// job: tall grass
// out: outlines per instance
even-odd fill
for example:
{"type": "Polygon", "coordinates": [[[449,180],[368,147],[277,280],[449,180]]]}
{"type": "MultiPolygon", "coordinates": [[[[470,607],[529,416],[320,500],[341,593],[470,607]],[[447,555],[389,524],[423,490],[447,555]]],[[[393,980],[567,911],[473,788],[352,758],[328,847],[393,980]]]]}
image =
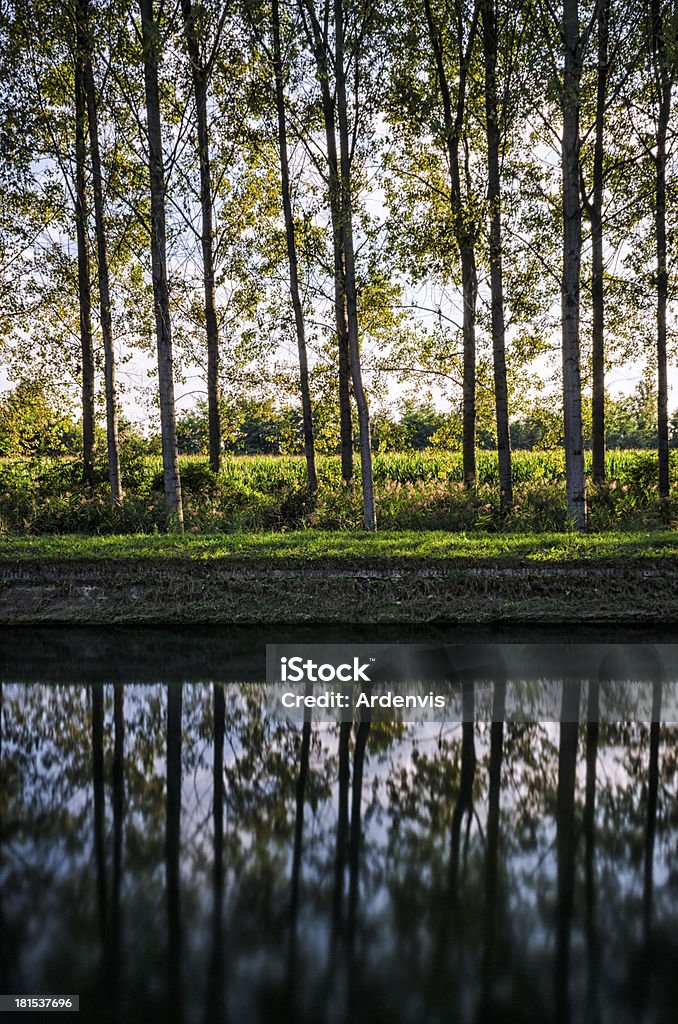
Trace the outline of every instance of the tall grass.
{"type": "MultiPolygon", "coordinates": [[[[480,450],[477,454],[478,485],[471,491],[463,487],[460,454],[425,451],[374,455],[374,470],[379,522],[384,529],[410,529],[547,531],[567,529],[564,455],[560,452],[514,452],[515,505],[509,516],[502,516],[499,504],[497,454],[480,450]]],[[[342,487],[340,457],[332,456],[318,458],[319,495],[312,504],[305,491],[305,461],[303,457],[226,456],[219,476],[213,475],[205,457],[189,456],[180,459],[187,529],[193,532],[217,533],[245,530],[313,528],[356,529],[361,527],[362,507],[359,483],[350,488],[342,487]]],[[[121,508],[113,508],[108,500],[106,464],[97,465],[96,485],[90,491],[82,485],[80,462],[72,459],[0,459],[0,533],[151,533],[165,528],[161,458],[138,457],[123,466],[126,497],[121,508]]],[[[624,450],[607,453],[607,483],[590,489],[590,520],[592,529],[643,529],[677,522],[678,451],[671,451],[672,498],[668,510],[658,502],[656,453],[624,450]]]]}

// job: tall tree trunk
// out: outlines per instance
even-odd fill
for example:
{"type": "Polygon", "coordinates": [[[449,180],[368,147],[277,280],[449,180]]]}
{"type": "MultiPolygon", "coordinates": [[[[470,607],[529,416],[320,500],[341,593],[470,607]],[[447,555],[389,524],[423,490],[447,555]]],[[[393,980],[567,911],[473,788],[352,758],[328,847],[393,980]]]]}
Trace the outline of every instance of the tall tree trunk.
{"type": "Polygon", "coordinates": [[[436,24],[430,0],[424,0],[429,35],[435,58],[437,77],[442,99],[446,142],[450,175],[453,228],[460,256],[462,287],[463,389],[462,442],[463,476],[465,485],[470,488],[476,481],[475,437],[476,419],[476,339],[475,334],[477,291],[478,287],[475,254],[475,236],[476,228],[464,203],[460,154],[466,109],[466,88],[468,67],[477,32],[480,0],[475,2],[467,39],[464,45],[463,31],[467,20],[458,6],[456,12],[458,74],[457,81],[456,103],[453,108],[450,85],[446,68],[441,34],[436,24]]]}
{"type": "MultiPolygon", "coordinates": [[[[290,916],[292,923],[292,931],[295,931],[298,912],[299,896],[303,843],[305,796],[309,770],[309,762],[311,735],[311,721],[310,712],[304,718],[299,759],[299,773],[297,779],[295,799],[295,817],[294,840],[291,880],[290,907],[290,916]]],[[[308,692],[312,690],[309,685],[308,692]]]]}
{"type": "Polygon", "coordinates": [[[215,290],[213,208],[207,108],[207,93],[208,71],[201,57],[198,35],[195,22],[197,12],[191,0],[181,0],[184,35],[190,63],[194,97],[196,106],[196,121],[200,177],[201,241],[203,266],[204,308],[207,348],[208,429],[210,466],[213,472],[219,472],[221,460],[220,392],[219,383],[219,342],[215,290]]]}
{"type": "Polygon", "coordinates": [[[490,1020],[493,1015],[493,996],[496,955],[496,945],[497,925],[499,918],[498,895],[499,891],[498,878],[500,815],[501,775],[503,757],[504,723],[506,704],[506,679],[499,679],[494,683],[492,720],[490,734],[489,786],[488,799],[487,838],[485,870],[485,929],[481,979],[481,1009],[478,1020],[490,1020]]]}
{"type": "Polygon", "coordinates": [[[362,378],[355,266],[349,132],[346,89],[346,76],[344,56],[344,42],[343,0],[334,0],[335,58],[334,63],[337,111],[339,127],[341,222],[344,256],[344,284],[348,330],[348,342],[351,377],[358,414],[364,525],[367,530],[375,531],[377,527],[372,462],[369,409],[362,378]]]}
{"type": "MultiPolygon", "coordinates": [[[[287,967],[287,995],[290,1015],[294,1014],[297,977],[297,957],[299,901],[303,848],[304,817],[306,790],[309,772],[311,737],[311,709],[305,709],[299,757],[299,768],[296,786],[295,805],[294,841],[291,871],[288,962],[287,967]]],[[[306,683],[306,695],[312,693],[312,684],[306,683]]]]}
{"type": "Polygon", "coordinates": [[[327,40],[318,20],[312,0],[300,0],[300,9],[304,20],[308,40],[312,49],[320,85],[328,164],[328,195],[332,228],[334,275],[334,308],[338,350],[340,438],[342,477],[344,484],[351,484],[354,476],[353,453],[353,428],[351,404],[351,375],[345,285],[345,267],[341,209],[341,184],[335,122],[335,99],[330,88],[330,63],[327,50],[327,40]]]}
{"type": "Polygon", "coordinates": [[[120,505],[123,496],[119,452],[115,354],[113,338],[107,243],[106,235],[98,122],[98,112],[92,60],[92,44],[89,19],[89,0],[80,0],[77,10],[78,25],[82,25],[83,75],[88,120],[97,253],[100,317],[103,340],[107,435],[108,472],[112,503],[120,505]]]}
{"type": "Polygon", "coordinates": [[[334,123],[334,104],[325,80],[322,84],[323,102],[329,170],[329,195],[333,242],[334,282],[334,308],[338,350],[339,415],[340,423],[340,444],[342,480],[347,486],[353,482],[354,472],[353,418],[351,403],[351,373],[345,288],[345,273],[343,235],[341,226],[340,183],[334,123]]]}
{"type": "Polygon", "coordinates": [[[665,505],[669,497],[668,397],[667,358],[667,312],[668,290],[666,209],[666,185],[667,133],[671,110],[673,75],[670,70],[665,37],[667,26],[662,11],[660,0],[651,0],[652,42],[655,70],[655,81],[659,103],[656,144],[655,171],[656,288],[657,292],[657,400],[658,422],[658,478],[660,498],[665,505]]]}
{"type": "Polygon", "coordinates": [[[579,182],[579,122],[581,59],[578,14],[578,0],[563,0],[563,20],[562,24],[565,59],[562,92],[563,131],[562,136],[563,244],[562,303],[562,354],[567,513],[578,530],[586,530],[586,494],[583,445],[579,323],[581,243],[581,212],[579,182]]]}
{"type": "Polygon", "coordinates": [[[343,908],[344,880],[349,822],[349,795],[350,773],[349,748],[352,724],[343,720],[340,725],[338,757],[338,813],[335,858],[335,873],[333,903],[333,936],[337,935],[341,930],[343,923],[343,908]]]}
{"type": "Polygon", "coordinates": [[[95,438],[94,397],[94,362],[91,311],[91,284],[89,250],[87,231],[86,170],[87,147],[86,136],[86,105],[84,71],[84,58],[87,34],[81,21],[82,12],[80,8],[76,17],[76,49],[74,75],[75,95],[75,153],[76,161],[75,200],[80,334],[81,346],[83,454],[83,481],[91,487],[94,483],[95,438]]]}
{"type": "Polygon", "coordinates": [[[659,781],[659,758],[662,687],[661,681],[654,681],[653,688],[652,721],[650,727],[650,747],[648,773],[648,788],[644,859],[643,911],[645,937],[648,942],[651,934],[654,866],[654,854],[657,820],[659,781]]]}
{"type": "Polygon", "coordinates": [[[205,1018],[206,1022],[223,1019],[223,997],[225,969],[223,959],[224,942],[223,923],[224,859],[223,855],[224,839],[224,773],[225,703],[224,685],[220,683],[213,683],[213,720],[214,738],[213,761],[213,864],[212,887],[213,894],[212,917],[212,945],[209,959],[205,1018]]]}
{"type": "Polygon", "coordinates": [[[567,1024],[570,1015],[569,984],[570,960],[570,941],[574,903],[575,851],[576,845],[574,816],[578,730],[578,715],[581,687],[580,681],[563,681],[556,806],[557,898],[556,923],[556,946],[554,972],[556,1013],[555,1017],[557,1024],[567,1024]]]}
{"type": "Polygon", "coordinates": [[[151,207],[151,251],[157,346],[165,500],[169,527],[183,534],[183,514],[177,445],[173,369],[172,343],[167,272],[165,211],[165,180],[162,143],[158,77],[158,52],[160,27],[153,14],[153,0],[140,0],[148,142],[151,207]]]}
{"type": "Polygon", "coordinates": [[[166,769],[166,817],[165,850],[166,889],[168,923],[168,1013],[166,1020],[179,1023],[182,1019],[181,1005],[182,999],[181,969],[182,965],[182,942],[180,884],[181,771],[182,731],[182,683],[167,685],[167,746],[166,769]]]}
{"type": "Polygon", "coordinates": [[[100,935],[104,951],[104,961],[108,954],[108,914],[105,846],[105,800],[104,777],[104,703],[103,684],[96,683],[91,686],[92,712],[92,765],[94,817],[93,830],[97,886],[97,905],[100,935]]]}
{"type": "Polygon", "coordinates": [[[668,286],[666,236],[666,138],[668,122],[668,117],[661,123],[657,141],[656,176],[656,205],[657,301],[657,388],[659,497],[666,502],[669,497],[668,399],[667,352],[667,308],[668,286]]]}
{"type": "MultiPolygon", "coordinates": [[[[360,851],[362,836],[362,798],[364,769],[366,750],[371,724],[369,719],[358,724],[354,752],[353,765],[349,851],[349,888],[347,929],[348,933],[348,946],[352,953],[354,945],[359,891],[360,851]]],[[[364,691],[369,695],[371,689],[366,686],[364,691]]]]}
{"type": "Polygon", "coordinates": [[[337,240],[334,247],[335,281],[335,317],[337,328],[338,350],[339,388],[340,440],[342,480],[345,484],[351,484],[354,478],[353,421],[351,402],[351,375],[345,300],[343,285],[343,249],[340,237],[341,233],[337,225],[337,240]]]}
{"type": "Polygon", "coordinates": [[[493,359],[500,496],[501,511],[508,511],[512,504],[512,476],[505,346],[505,330],[502,249],[500,155],[500,135],[498,114],[496,69],[497,64],[498,33],[495,0],[483,0],[482,7],[485,77],[486,129],[488,155],[488,196],[490,211],[490,274],[493,359]]]}
{"type": "Polygon", "coordinates": [[[605,114],[607,93],[609,20],[610,0],[597,0],[597,29],[598,33],[597,54],[597,86],[593,175],[593,196],[589,211],[591,223],[592,258],[592,379],[592,477],[594,483],[602,483],[605,479],[605,422],[604,399],[605,376],[604,357],[604,270],[603,247],[603,197],[604,175],[603,170],[605,114]]]}
{"type": "Polygon", "coordinates": [[[111,926],[111,979],[114,998],[117,991],[121,946],[121,928],[120,899],[122,880],[124,802],[124,737],[125,731],[124,708],[124,684],[118,681],[114,686],[114,742],[113,765],[113,864],[111,926]]]}
{"type": "Polygon", "coordinates": [[[586,743],[586,781],[583,829],[585,844],[585,892],[586,914],[587,964],[587,1020],[592,1024],[596,1024],[600,1017],[600,1010],[598,1000],[598,969],[600,953],[596,924],[595,881],[595,824],[597,760],[599,739],[599,682],[590,680],[588,686],[586,743]]]}
{"type": "Polygon", "coordinates": [[[299,277],[294,220],[292,212],[287,137],[284,85],[280,33],[280,17],[278,0],[272,0],[273,49],[280,164],[281,170],[281,187],[290,277],[290,292],[295,318],[298,351],[305,453],[309,492],[313,495],[317,493],[318,485],[316,468],[313,424],[304,318],[299,286],[299,277]]]}
{"type": "Polygon", "coordinates": [[[476,756],[474,738],[474,713],[475,699],[474,682],[463,681],[463,715],[460,778],[458,795],[453,811],[451,833],[451,849],[449,875],[451,897],[454,904],[458,903],[459,864],[460,860],[461,830],[464,814],[471,815],[473,807],[473,789],[476,767],[476,756]]]}

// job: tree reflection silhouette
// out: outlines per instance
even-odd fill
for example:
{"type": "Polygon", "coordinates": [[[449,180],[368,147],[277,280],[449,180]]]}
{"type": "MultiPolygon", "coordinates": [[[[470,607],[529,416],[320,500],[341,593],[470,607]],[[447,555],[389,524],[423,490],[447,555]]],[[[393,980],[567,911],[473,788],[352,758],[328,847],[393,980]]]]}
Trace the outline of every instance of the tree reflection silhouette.
{"type": "Polygon", "coordinates": [[[510,722],[505,678],[493,677],[491,724],[481,677],[466,679],[463,723],[417,724],[363,720],[358,727],[278,721],[263,712],[264,686],[98,684],[66,687],[2,684],[0,712],[0,896],[3,985],[50,987],[63,977],[81,990],[85,1020],[131,1024],[221,1024],[228,1020],[283,1024],[421,1024],[517,1024],[537,1020],[574,1024],[670,1024],[678,999],[678,890],[674,853],[678,835],[676,730],[659,722],[668,687],[646,651],[642,679],[655,672],[651,722],[597,723],[608,683],[628,683],[643,667],[611,658],[587,689],[587,723],[577,721],[582,683],[566,680],[561,699],[563,725],[510,722]],[[111,997],[100,985],[109,939],[111,997]],[[337,913],[338,865],[343,848],[337,913]]]}
{"type": "Polygon", "coordinates": [[[179,683],[167,685],[166,827],[165,840],[166,891],[168,932],[167,955],[167,984],[168,994],[166,1017],[171,1024],[179,1024],[182,1020],[182,941],[180,865],[181,799],[182,709],[183,685],[179,683]]]}

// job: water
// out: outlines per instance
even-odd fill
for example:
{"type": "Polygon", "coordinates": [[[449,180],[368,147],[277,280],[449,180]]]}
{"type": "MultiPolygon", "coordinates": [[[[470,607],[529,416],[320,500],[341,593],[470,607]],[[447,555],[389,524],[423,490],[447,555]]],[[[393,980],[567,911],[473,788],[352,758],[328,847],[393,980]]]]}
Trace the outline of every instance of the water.
{"type": "MultiPolygon", "coordinates": [[[[497,1022],[673,1022],[678,995],[678,881],[677,728],[669,723],[524,722],[292,724],[267,709],[264,642],[319,641],[318,632],[194,630],[62,630],[5,630],[0,636],[2,707],[0,835],[0,993],[79,994],[81,1022],[371,1022],[497,1022]]],[[[323,639],[393,642],[592,641],[594,634],[445,632],[335,631],[323,639]]],[[[597,634],[594,642],[663,644],[670,636],[597,634]]],[[[653,680],[666,693],[678,679],[653,680]]]]}

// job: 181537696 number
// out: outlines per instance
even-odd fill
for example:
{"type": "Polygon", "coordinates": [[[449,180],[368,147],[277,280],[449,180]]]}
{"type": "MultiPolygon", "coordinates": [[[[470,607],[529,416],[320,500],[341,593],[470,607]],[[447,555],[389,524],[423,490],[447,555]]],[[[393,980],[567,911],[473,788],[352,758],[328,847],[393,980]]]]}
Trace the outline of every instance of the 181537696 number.
{"type": "Polygon", "coordinates": [[[0,1011],[25,1011],[32,1010],[55,1011],[79,1011],[79,997],[75,995],[52,995],[16,994],[14,995],[0,995],[0,1011]]]}

